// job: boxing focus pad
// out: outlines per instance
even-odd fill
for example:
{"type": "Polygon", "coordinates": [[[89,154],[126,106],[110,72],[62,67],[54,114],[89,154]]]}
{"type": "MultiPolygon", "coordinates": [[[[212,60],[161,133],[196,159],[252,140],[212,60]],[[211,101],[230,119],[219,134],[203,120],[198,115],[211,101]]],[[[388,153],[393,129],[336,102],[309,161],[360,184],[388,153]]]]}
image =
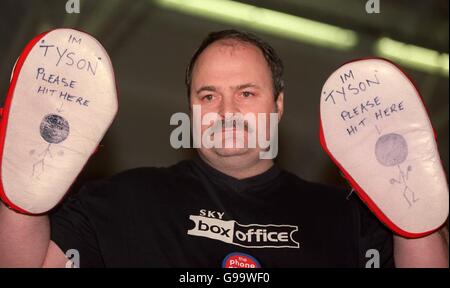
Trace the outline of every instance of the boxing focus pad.
{"type": "Polygon", "coordinates": [[[448,186],[437,148],[434,131],[419,93],[407,75],[395,65],[387,60],[375,58],[354,61],[341,66],[328,78],[322,89],[320,108],[320,135],[321,145],[362,200],[381,221],[397,234],[410,238],[422,237],[438,229],[445,221],[448,215],[448,186]]]}
{"type": "Polygon", "coordinates": [[[118,107],[116,88],[112,64],[106,51],[98,41],[88,34],[70,29],[57,29],[39,35],[28,44],[18,59],[14,68],[8,93],[4,103],[0,126],[0,196],[3,202],[12,209],[28,214],[41,214],[51,209],[60,201],[97,147],[115,117],[118,107]]]}

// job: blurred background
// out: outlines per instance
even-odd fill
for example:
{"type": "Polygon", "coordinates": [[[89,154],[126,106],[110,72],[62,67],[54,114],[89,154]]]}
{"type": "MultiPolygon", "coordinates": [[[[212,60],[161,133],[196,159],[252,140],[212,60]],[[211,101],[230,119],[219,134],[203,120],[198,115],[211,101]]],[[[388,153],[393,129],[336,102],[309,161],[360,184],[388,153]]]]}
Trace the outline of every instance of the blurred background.
{"type": "Polygon", "coordinates": [[[414,80],[421,92],[437,134],[441,157],[448,176],[449,164],[449,57],[449,0],[381,0],[377,1],[355,0],[251,0],[245,1],[207,0],[80,0],[70,7],[75,8],[79,1],[79,13],[67,13],[66,8],[67,0],[1,0],[0,5],[0,93],[3,102],[9,83],[10,74],[15,61],[28,41],[41,32],[60,27],[77,28],[97,37],[110,54],[115,70],[120,102],[119,114],[102,143],[101,149],[88,163],[74,188],[88,180],[109,176],[120,171],[139,166],[167,166],[195,155],[193,150],[174,150],[169,143],[170,132],[176,127],[168,125],[171,114],[178,112],[189,112],[184,81],[185,68],[202,39],[211,31],[233,28],[254,32],[273,45],[284,62],[286,89],[284,120],[280,123],[279,154],[277,161],[282,167],[308,180],[334,185],[345,185],[338,171],[321,148],[318,135],[319,101],[322,86],[327,77],[341,64],[352,59],[374,55],[389,58],[400,64],[414,80]]]}

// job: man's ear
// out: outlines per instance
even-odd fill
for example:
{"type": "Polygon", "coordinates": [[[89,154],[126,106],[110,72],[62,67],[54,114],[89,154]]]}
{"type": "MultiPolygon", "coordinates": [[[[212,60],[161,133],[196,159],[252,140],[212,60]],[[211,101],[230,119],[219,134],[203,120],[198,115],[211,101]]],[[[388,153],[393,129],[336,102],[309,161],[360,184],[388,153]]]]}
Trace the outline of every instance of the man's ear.
{"type": "Polygon", "coordinates": [[[282,117],[284,109],[284,92],[280,92],[276,101],[275,101],[276,106],[276,110],[278,113],[278,121],[280,121],[282,117]]]}

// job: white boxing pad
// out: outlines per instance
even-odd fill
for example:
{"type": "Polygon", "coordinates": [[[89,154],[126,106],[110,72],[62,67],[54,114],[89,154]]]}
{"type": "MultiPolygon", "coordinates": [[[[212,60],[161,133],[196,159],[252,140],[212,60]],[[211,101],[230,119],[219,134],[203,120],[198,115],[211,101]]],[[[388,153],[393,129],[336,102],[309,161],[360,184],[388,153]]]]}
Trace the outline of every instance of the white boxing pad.
{"type": "Polygon", "coordinates": [[[405,73],[392,63],[384,59],[374,58],[354,61],[341,66],[328,78],[322,89],[320,108],[321,127],[320,132],[322,146],[342,172],[344,176],[360,197],[383,223],[396,233],[404,237],[413,238],[424,236],[438,229],[447,220],[449,203],[448,194],[448,186],[436,144],[434,131],[419,93],[405,73]]]}
{"type": "Polygon", "coordinates": [[[44,213],[51,209],[60,201],[97,147],[116,115],[118,106],[116,87],[112,65],[108,54],[99,42],[88,34],[73,29],[57,29],[39,35],[28,44],[16,63],[4,107],[0,127],[0,197],[10,207],[23,213],[34,214],[44,213]]]}

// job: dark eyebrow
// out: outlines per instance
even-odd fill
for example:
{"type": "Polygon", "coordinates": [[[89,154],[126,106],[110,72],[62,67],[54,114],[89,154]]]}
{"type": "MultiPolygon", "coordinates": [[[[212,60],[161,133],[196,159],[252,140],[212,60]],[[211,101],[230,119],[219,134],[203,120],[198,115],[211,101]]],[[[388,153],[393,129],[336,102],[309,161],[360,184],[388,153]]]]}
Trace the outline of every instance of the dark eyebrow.
{"type": "Polygon", "coordinates": [[[245,84],[239,85],[234,87],[235,90],[240,90],[248,88],[254,88],[259,89],[261,88],[257,85],[252,83],[247,83],[245,84]]]}
{"type": "Polygon", "coordinates": [[[195,92],[197,93],[195,94],[198,94],[203,91],[217,92],[215,91],[217,91],[216,87],[212,86],[203,86],[195,92]]]}
{"type": "MultiPolygon", "coordinates": [[[[252,83],[245,83],[247,84],[243,84],[231,87],[235,90],[240,90],[248,88],[254,88],[259,89],[261,88],[257,85],[252,83]]],[[[214,86],[203,86],[197,90],[196,93],[197,94],[198,94],[204,91],[216,92],[218,91],[216,87],[214,86]]]]}

